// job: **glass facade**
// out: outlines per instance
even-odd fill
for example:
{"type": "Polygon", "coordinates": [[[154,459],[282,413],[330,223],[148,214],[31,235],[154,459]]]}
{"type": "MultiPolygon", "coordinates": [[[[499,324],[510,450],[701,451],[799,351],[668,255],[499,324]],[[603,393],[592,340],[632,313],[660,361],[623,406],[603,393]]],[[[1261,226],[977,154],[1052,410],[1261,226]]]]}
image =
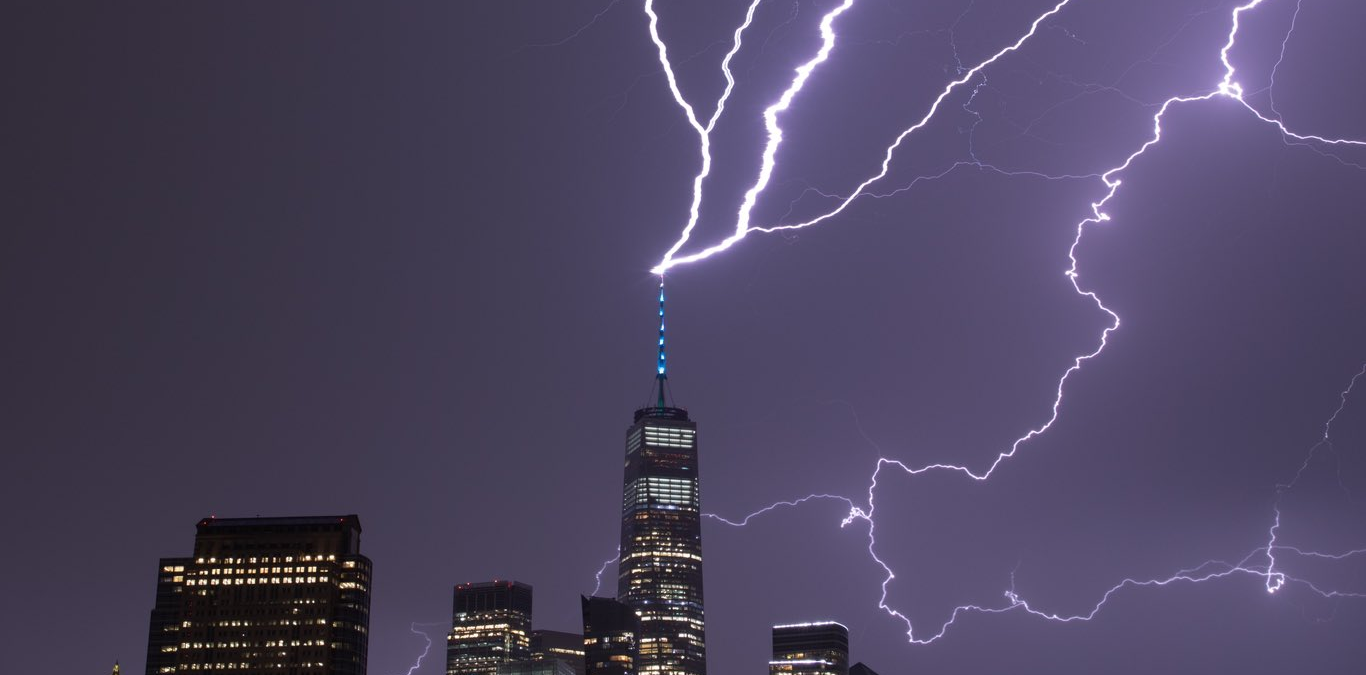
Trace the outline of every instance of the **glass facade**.
{"type": "Polygon", "coordinates": [[[532,586],[514,581],[495,581],[457,585],[454,590],[452,628],[447,638],[447,675],[496,675],[499,665],[531,658],[530,639],[532,615],[532,586]]]}
{"type": "Polygon", "coordinates": [[[366,675],[371,569],[370,560],[359,554],[360,525],[356,515],[336,517],[223,519],[207,518],[198,523],[193,557],[161,559],[158,575],[156,603],[151,616],[146,671],[148,675],[209,670],[292,673],[298,675],[366,675]]]}
{"type": "Polygon", "coordinates": [[[617,598],[638,613],[641,624],[638,671],[642,675],[705,675],[706,667],[700,510],[696,427],[684,409],[663,406],[662,377],[660,405],[636,410],[634,423],[627,432],[618,588],[617,598]]]}

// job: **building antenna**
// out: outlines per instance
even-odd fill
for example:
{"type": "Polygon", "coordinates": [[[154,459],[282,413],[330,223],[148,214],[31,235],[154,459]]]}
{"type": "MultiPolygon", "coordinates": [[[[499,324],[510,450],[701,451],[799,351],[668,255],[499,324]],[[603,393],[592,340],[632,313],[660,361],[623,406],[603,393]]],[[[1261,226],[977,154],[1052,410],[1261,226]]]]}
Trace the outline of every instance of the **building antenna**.
{"type": "Polygon", "coordinates": [[[665,408],[665,386],[667,378],[665,331],[665,309],[664,276],[661,272],[658,301],[659,305],[659,325],[657,367],[657,380],[658,390],[657,407],[665,408]]]}

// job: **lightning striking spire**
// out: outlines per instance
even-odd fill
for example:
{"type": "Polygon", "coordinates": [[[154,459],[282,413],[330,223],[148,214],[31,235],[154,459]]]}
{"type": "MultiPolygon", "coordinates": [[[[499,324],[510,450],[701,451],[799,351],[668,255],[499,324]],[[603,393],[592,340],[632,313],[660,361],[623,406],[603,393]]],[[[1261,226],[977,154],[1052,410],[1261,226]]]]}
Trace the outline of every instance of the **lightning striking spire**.
{"type": "MultiPolygon", "coordinates": [[[[730,247],[749,232],[748,219],[759,195],[767,186],[776,162],[776,152],[782,140],[782,130],[778,123],[778,114],[788,109],[796,95],[800,92],[816,67],[827,60],[837,41],[833,26],[835,19],[852,7],[854,0],[846,0],[824,16],[820,23],[822,46],[813,58],[796,69],[794,79],[777,102],[767,108],[764,115],[769,140],[762,154],[762,166],[758,180],[746,193],[739,211],[734,233],[720,244],[697,253],[675,259],[674,256],[687,240],[695,224],[698,205],[702,199],[702,184],[700,176],[694,184],[693,214],[681,237],[652,271],[661,275],[675,265],[700,259],[730,247]]],[[[668,74],[671,90],[681,99],[671,67],[667,63],[665,49],[659,41],[654,27],[658,20],[651,8],[652,0],[646,0],[646,11],[651,17],[652,36],[659,46],[660,57],[668,74]]],[[[694,127],[698,127],[690,106],[685,101],[679,100],[694,127]]],[[[709,153],[705,152],[704,171],[709,167],[709,153]]],[[[737,30],[735,43],[738,50],[740,32],[737,30]]],[[[715,115],[720,116],[722,110],[719,104],[715,115]]],[[[758,0],[750,8],[750,17],[758,0]]]]}
{"type": "MultiPolygon", "coordinates": [[[[960,68],[960,76],[946,85],[920,119],[900,133],[886,149],[878,172],[863,180],[832,209],[807,221],[762,226],[751,224],[751,214],[761,193],[767,188],[776,165],[776,154],[784,136],[777,115],[787,111],[815,68],[827,60],[838,41],[833,26],[835,20],[852,7],[854,0],[846,0],[826,14],[820,24],[822,44],[814,57],[796,69],[794,78],[779,100],[765,110],[764,117],[768,138],[761,155],[761,167],[758,179],[746,193],[739,209],[732,234],[715,244],[685,255],[678,254],[697,224],[699,206],[703,198],[703,180],[710,170],[709,134],[723,110],[722,104],[731,91],[729,85],[708,125],[703,127],[679,89],[663,43],[659,38],[652,0],[646,0],[646,12],[650,16],[651,36],[655,41],[671,92],[702,139],[703,169],[694,183],[690,217],[680,237],[651,271],[659,275],[676,266],[700,261],[727,250],[753,232],[771,233],[814,226],[842,213],[860,196],[874,196],[867,190],[888,175],[896,152],[908,138],[931,122],[946,99],[961,87],[983,75],[984,70],[1020,48],[1037,33],[1044,22],[1063,11],[1072,0],[1061,0],[1050,9],[1036,17],[1018,39],[971,68],[960,68]]],[[[1163,103],[1158,119],[1171,103],[1201,101],[1224,96],[1237,101],[1260,120],[1276,127],[1285,139],[1331,146],[1366,146],[1366,141],[1334,138],[1292,131],[1278,116],[1267,116],[1244,99],[1242,85],[1234,79],[1235,69],[1228,54],[1235,45],[1241,14],[1262,4],[1266,0],[1251,0],[1232,11],[1232,27],[1220,52],[1220,60],[1226,71],[1215,89],[1203,95],[1170,98],[1163,103]]],[[[731,86],[729,62],[741,45],[740,34],[749,25],[755,4],[751,6],[744,25],[736,31],[734,46],[722,65],[731,86]]],[[[1120,166],[1108,173],[1114,173],[1128,166],[1120,166]]]]}
{"type": "MultiPolygon", "coordinates": [[[[890,566],[876,554],[875,520],[877,480],[884,468],[895,467],[912,476],[932,471],[946,471],[984,482],[1025,443],[1047,432],[1059,418],[1067,381],[1088,361],[1102,354],[1111,333],[1120,327],[1120,316],[1105,305],[1096,292],[1080,285],[1076,252],[1087,227],[1112,220],[1105,209],[1123,184],[1119,177],[1162,139],[1164,117],[1173,106],[1206,102],[1220,97],[1236,101],[1257,119],[1274,127],[1287,144],[1302,145],[1326,155],[1319,147],[1366,147],[1366,141],[1293,132],[1276,111],[1270,117],[1246,100],[1230,55],[1236,44],[1243,14],[1263,4],[1266,0],[1249,0],[1231,9],[1231,26],[1218,55],[1224,74],[1211,90],[1198,94],[1172,96],[1161,103],[1152,119],[1152,134],[1117,165],[1097,175],[1103,186],[1100,199],[1091,204],[1091,216],[1079,222],[1067,255],[1070,265],[1064,272],[1077,294],[1088,299],[1110,319],[1093,350],[1078,356],[1058,380],[1048,419],[1018,438],[983,468],[941,463],[912,467],[895,460],[880,457],[869,481],[866,510],[845,496],[821,494],[777,502],[736,521],[707,513],[709,517],[735,527],[747,525],[751,519],[781,507],[795,507],[814,500],[838,500],[850,508],[841,526],[864,520],[868,525],[868,554],[885,572],[878,608],[905,623],[907,639],[911,644],[926,644],[940,639],[963,612],[1001,613],[1019,610],[1040,618],[1062,622],[1091,621],[1113,595],[1126,588],[1203,582],[1246,574],[1263,579],[1268,593],[1275,593],[1288,584],[1297,584],[1324,598],[1366,598],[1366,594],[1323,589],[1309,581],[1288,576],[1277,568],[1277,550],[1300,556],[1340,560],[1366,552],[1360,549],[1338,554],[1307,551],[1278,543],[1282,517],[1278,504],[1273,506],[1274,517],[1266,543],[1237,562],[1209,561],[1167,577],[1144,580],[1126,579],[1110,589],[1088,613],[1066,615],[1035,609],[1011,588],[1005,592],[1006,604],[994,607],[967,605],[955,608],[937,632],[927,637],[918,636],[909,617],[887,604],[888,584],[897,577],[890,566]],[[1264,555],[1265,565],[1249,562],[1264,555]]],[[[744,24],[736,31],[734,47],[722,66],[729,84],[709,124],[702,126],[677,86],[664,43],[659,39],[652,0],[644,0],[651,30],[672,94],[702,139],[703,168],[694,182],[693,204],[685,231],[652,271],[662,276],[671,267],[703,260],[730,248],[752,232],[772,232],[809,227],[839,215],[860,196],[878,196],[867,189],[888,175],[895,153],[909,136],[927,126],[948,96],[981,75],[986,68],[1019,49],[1036,34],[1043,23],[1066,8],[1072,0],[1062,0],[1032,21],[1024,35],[971,68],[958,67],[958,76],[941,91],[923,116],[899,135],[886,150],[879,171],[856,186],[833,209],[806,222],[757,226],[750,224],[750,213],[770,180],[783,137],[778,115],[788,110],[816,67],[828,60],[836,44],[834,20],[853,6],[855,0],[846,0],[827,13],[820,22],[821,45],[815,56],[794,71],[795,76],[780,98],[763,112],[767,133],[758,180],[744,195],[733,233],[718,243],[691,254],[678,255],[696,224],[704,180],[710,168],[709,135],[734,84],[729,75],[729,60],[740,48],[740,35],[751,21],[757,1],[751,5],[744,24]]],[[[1366,370],[1366,364],[1342,394],[1339,407],[1325,427],[1323,443],[1328,441],[1328,427],[1341,411],[1353,386],[1366,370]]],[[[664,373],[661,287],[661,397],[664,373]]]]}
{"type": "Polygon", "coordinates": [[[665,334],[665,305],[664,276],[660,275],[658,302],[659,327],[658,332],[658,348],[656,365],[657,407],[662,408],[666,407],[665,392],[667,377],[666,347],[665,334]]]}
{"type": "MultiPolygon", "coordinates": [[[[694,109],[681,92],[668,55],[667,44],[660,38],[658,28],[659,18],[654,9],[654,0],[644,0],[644,10],[649,18],[649,31],[674,99],[683,111],[690,125],[698,133],[701,158],[701,167],[693,182],[693,195],[689,217],[680,237],[666,254],[666,259],[677,252],[688,240],[699,218],[699,210],[702,202],[704,182],[710,173],[712,158],[711,154],[710,135],[723,113],[725,104],[734,88],[736,82],[729,67],[733,57],[741,50],[743,33],[751,25],[755,12],[761,0],[752,0],[741,25],[734,31],[732,47],[723,59],[720,67],[726,81],[726,86],[718,100],[714,111],[705,126],[699,122],[694,109]]],[[[662,276],[664,270],[660,268],[657,272],[662,276]]]]}

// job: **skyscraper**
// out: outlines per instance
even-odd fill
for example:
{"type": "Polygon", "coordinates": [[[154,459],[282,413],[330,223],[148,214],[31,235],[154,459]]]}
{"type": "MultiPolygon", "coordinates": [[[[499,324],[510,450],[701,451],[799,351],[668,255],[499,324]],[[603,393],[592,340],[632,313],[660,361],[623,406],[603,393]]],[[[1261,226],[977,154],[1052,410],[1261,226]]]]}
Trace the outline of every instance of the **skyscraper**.
{"type": "Polygon", "coordinates": [[[581,596],[584,632],[583,639],[585,658],[586,675],[637,675],[638,653],[637,645],[641,629],[639,616],[628,606],[611,598],[581,596]]]}
{"type": "Polygon", "coordinates": [[[706,675],[701,533],[696,428],[686,410],[666,405],[667,370],[665,358],[664,293],[661,279],[659,299],[659,332],[655,404],[637,410],[627,431],[618,588],[618,599],[636,611],[641,621],[638,672],[642,675],[706,675]]]}
{"type": "Polygon", "coordinates": [[[532,586],[514,581],[494,581],[457,585],[454,590],[452,628],[447,639],[447,675],[496,675],[499,664],[530,659],[530,629],[532,618],[532,586]]]}
{"type": "Polygon", "coordinates": [[[357,515],[346,516],[224,519],[206,518],[198,522],[193,557],[161,559],[155,604],[151,616],[146,673],[151,674],[204,670],[232,670],[250,672],[286,672],[301,675],[362,675],[366,674],[371,575],[371,561],[359,553],[361,527],[357,515]]]}
{"type": "Polygon", "coordinates": [[[849,675],[848,653],[849,649],[848,629],[836,621],[817,622],[774,626],[772,632],[773,654],[769,669],[771,675],[849,675]]]}

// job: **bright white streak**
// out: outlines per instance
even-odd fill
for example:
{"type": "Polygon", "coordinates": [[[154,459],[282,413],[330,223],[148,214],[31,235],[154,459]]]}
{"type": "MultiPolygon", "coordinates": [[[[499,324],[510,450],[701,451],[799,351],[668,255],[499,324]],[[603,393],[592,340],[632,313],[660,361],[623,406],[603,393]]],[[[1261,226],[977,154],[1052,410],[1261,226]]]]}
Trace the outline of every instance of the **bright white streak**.
{"type": "Polygon", "coordinates": [[[603,562],[595,575],[595,586],[590,596],[596,596],[601,588],[602,580],[602,576],[605,572],[608,566],[619,561],[620,557],[619,547],[617,553],[611,558],[603,562]]]}
{"type": "Polygon", "coordinates": [[[751,519],[765,514],[780,507],[794,507],[813,500],[821,499],[841,501],[848,505],[850,509],[848,518],[852,518],[862,513],[852,500],[841,495],[825,494],[812,494],[795,500],[779,501],[751,513],[737,521],[728,519],[719,515],[711,513],[704,513],[703,516],[733,527],[742,527],[747,525],[751,519]]]}
{"type": "Polygon", "coordinates": [[[689,123],[703,140],[705,145],[707,135],[704,127],[699,122],[692,106],[683,95],[680,89],[667,54],[668,50],[667,45],[659,36],[658,27],[659,18],[653,7],[654,0],[644,0],[644,10],[649,19],[649,34],[656,47],[659,60],[663,67],[668,86],[677,104],[682,108],[689,123]]]}
{"type": "Polygon", "coordinates": [[[678,89],[664,43],[659,38],[655,27],[658,19],[652,8],[653,0],[646,0],[646,11],[651,19],[651,35],[656,43],[660,62],[668,77],[677,103],[683,107],[694,127],[699,131],[702,159],[702,165],[693,182],[693,196],[688,220],[679,239],[666,254],[666,258],[677,252],[689,239],[699,217],[705,179],[709,176],[712,162],[710,135],[724,111],[724,105],[734,88],[735,80],[729,65],[742,46],[742,34],[751,25],[755,11],[761,0],[753,0],[748,9],[744,21],[734,32],[732,47],[722,60],[721,68],[727,83],[706,126],[699,129],[691,108],[678,89]]]}
{"type": "Polygon", "coordinates": [[[796,77],[777,102],[766,109],[764,115],[768,138],[763,154],[760,174],[755,184],[746,192],[738,214],[736,232],[718,245],[697,253],[673,259],[673,254],[681,247],[682,241],[675,245],[666,255],[663,261],[652,270],[652,274],[662,274],[675,265],[697,260],[729,247],[744,237],[750,229],[748,225],[750,214],[757,201],[758,195],[767,187],[775,165],[776,152],[782,140],[782,130],[777,121],[778,113],[785,111],[803,87],[816,67],[826,61],[835,44],[836,36],[833,30],[833,23],[836,18],[852,7],[854,0],[846,0],[824,16],[820,24],[822,44],[816,56],[796,69],[796,77]]]}
{"type": "Polygon", "coordinates": [[[410,624],[410,631],[415,634],[422,636],[426,642],[423,652],[418,656],[413,666],[408,669],[407,675],[413,675],[420,668],[423,661],[428,655],[433,644],[433,641],[430,635],[424,631],[419,630],[417,626],[444,626],[447,624],[434,622],[424,623],[419,623],[415,622],[410,624]]]}
{"type": "Polygon", "coordinates": [[[701,260],[728,249],[753,231],[770,232],[808,227],[843,212],[868,186],[884,177],[890,170],[891,162],[896,150],[907,137],[930,122],[943,102],[953,91],[973,78],[985,68],[1004,56],[1019,49],[1035,33],[1042,22],[1057,13],[1072,0],[1062,0],[1050,10],[1033,21],[1028,32],[1013,43],[971,69],[945,87],[919,122],[903,131],[886,150],[880,171],[857,186],[836,209],[803,224],[768,227],[751,227],[749,223],[750,215],[759,194],[766,188],[774,168],[777,148],[782,139],[782,130],[777,124],[776,113],[786,110],[792,99],[805,83],[812,69],[821,62],[825,61],[834,45],[836,37],[831,27],[834,18],[851,6],[853,0],[846,1],[825,16],[820,25],[824,41],[821,51],[816,58],[796,70],[797,77],[778,103],[766,109],[765,116],[769,137],[764,153],[759,180],[746,194],[738,215],[735,232],[717,244],[694,253],[676,257],[672,254],[680,247],[676,246],[650,271],[654,274],[662,274],[672,267],[701,260]]]}

